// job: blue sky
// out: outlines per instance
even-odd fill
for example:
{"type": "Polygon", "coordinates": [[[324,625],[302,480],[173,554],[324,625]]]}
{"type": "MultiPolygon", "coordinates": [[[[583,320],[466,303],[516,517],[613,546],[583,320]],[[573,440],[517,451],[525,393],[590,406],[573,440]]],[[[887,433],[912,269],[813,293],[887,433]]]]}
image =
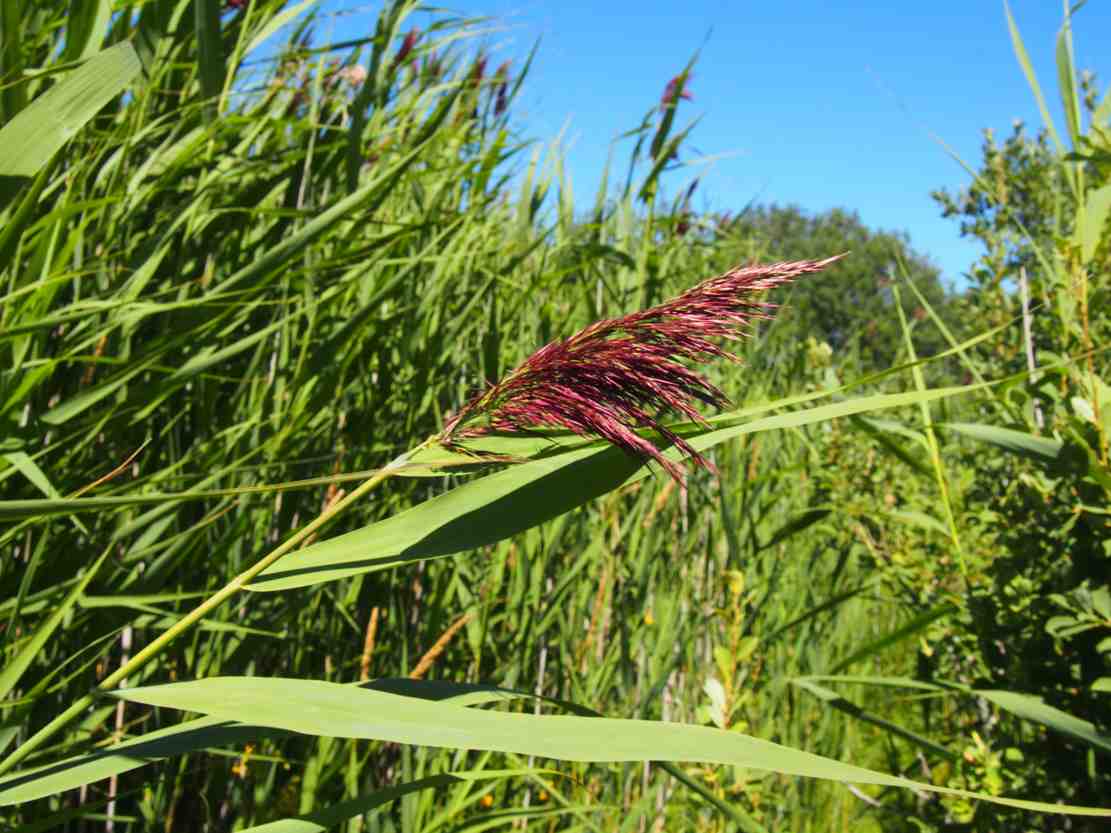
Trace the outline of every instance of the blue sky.
{"type": "MultiPolygon", "coordinates": [[[[695,208],[736,211],[752,200],[797,204],[812,212],[840,205],[858,211],[866,225],[909,232],[913,247],[931,256],[954,284],[979,253],[975,244],[960,238],[956,221],[942,219],[929,191],[939,187],[960,188],[969,177],[932,136],[939,138],[969,164],[978,165],[983,127],[1005,136],[1016,118],[1035,128],[1042,124],[1035,101],[1013,53],[1002,2],[991,0],[935,0],[931,3],[799,0],[794,3],[628,0],[462,0],[447,7],[464,15],[492,15],[499,29],[485,38],[493,53],[492,66],[508,58],[521,59],[540,37],[540,51],[517,108],[523,129],[538,140],[550,141],[563,131],[566,163],[578,202],[592,199],[613,138],[634,126],[696,50],[701,51],[689,89],[695,99],[680,106],[679,124],[700,117],[687,149],[716,159],[703,170],[695,208]]],[[[1011,8],[1059,128],[1063,129],[1056,91],[1055,38],[1063,18],[1061,5],[1051,0],[1012,0],[1011,8]]],[[[1111,1],[1092,0],[1073,17],[1076,64],[1111,78],[1105,38],[1111,30],[1111,1]]],[[[377,10],[353,0],[332,0],[327,7],[358,12],[337,18],[336,36],[362,35],[377,10]]],[[[672,194],[682,185],[682,178],[670,181],[672,194]]]]}

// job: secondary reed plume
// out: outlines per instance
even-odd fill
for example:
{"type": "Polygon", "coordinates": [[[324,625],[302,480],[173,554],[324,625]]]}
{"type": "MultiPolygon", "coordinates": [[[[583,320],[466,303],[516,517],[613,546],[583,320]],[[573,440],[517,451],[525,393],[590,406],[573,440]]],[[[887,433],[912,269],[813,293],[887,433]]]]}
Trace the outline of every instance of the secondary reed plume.
{"type": "Polygon", "coordinates": [[[681,437],[660,423],[661,416],[672,412],[706,425],[705,420],[693,406],[697,402],[720,407],[729,401],[721,390],[680,362],[737,358],[720,346],[717,340],[736,340],[748,333],[752,321],[771,318],[777,306],[764,299],[763,292],[821,270],[843,255],[819,261],[797,261],[737,268],[701,283],[673,299],[643,311],[596,322],[568,338],[545,345],[497,383],[471,399],[445,425],[439,439],[445,445],[493,431],[521,431],[540,428],[563,428],[583,436],[600,436],[642,461],[654,460],[680,483],[683,468],[665,457],[658,446],[637,432],[643,428],[655,432],[697,464],[712,470],[712,465],[681,437]],[[481,416],[484,424],[465,424],[481,416]]]}

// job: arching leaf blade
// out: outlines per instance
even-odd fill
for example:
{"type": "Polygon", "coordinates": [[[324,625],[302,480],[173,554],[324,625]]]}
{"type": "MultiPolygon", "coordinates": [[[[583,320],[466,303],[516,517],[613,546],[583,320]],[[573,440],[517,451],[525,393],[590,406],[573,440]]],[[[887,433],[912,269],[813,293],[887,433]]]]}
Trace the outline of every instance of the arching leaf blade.
{"type": "MultiPolygon", "coordinates": [[[[494,543],[558,516],[627,483],[635,482],[656,471],[611,446],[595,444],[520,464],[470,482],[373,525],[305,547],[268,568],[247,588],[256,591],[280,591],[389,568],[414,561],[451,555],[494,543]]],[[[764,431],[798,427],[864,412],[911,405],[974,391],[983,384],[894,394],[878,394],[765,417],[731,425],[727,414],[717,418],[709,428],[692,423],[674,427],[696,449],[701,452],[739,436],[764,431]]],[[[679,461],[679,450],[672,448],[663,453],[679,461]]]]}
{"type": "Polygon", "coordinates": [[[435,702],[323,681],[273,678],[220,677],[119,691],[115,695],[132,702],[196,712],[233,721],[248,718],[255,724],[313,735],[373,739],[417,745],[503,752],[572,761],[685,761],[720,764],[842,782],[927,790],[1041,812],[1111,817],[1111,808],[1077,807],[1001,797],[941,787],[867,769],[728,730],[677,723],[505,712],[463,707],[450,702],[435,702]]]}

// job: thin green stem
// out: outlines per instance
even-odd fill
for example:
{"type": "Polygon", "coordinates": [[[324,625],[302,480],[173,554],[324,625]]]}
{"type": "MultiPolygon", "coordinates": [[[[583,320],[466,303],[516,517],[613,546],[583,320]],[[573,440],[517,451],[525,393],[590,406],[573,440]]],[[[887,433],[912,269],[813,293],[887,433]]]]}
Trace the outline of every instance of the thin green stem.
{"type": "Polygon", "coordinates": [[[261,573],[358,500],[362,498],[387,478],[394,475],[409,457],[432,443],[431,437],[384,467],[342,499],[326,509],[322,513],[279,546],[196,607],[100,683],[94,690],[75,701],[64,711],[29,738],[0,763],[0,775],[8,772],[94,702],[99,693],[110,690],[140,669],[157,656],[173,641],[238,592],[261,573]]]}
{"type": "MultiPolygon", "coordinates": [[[[932,466],[940,494],[952,546],[957,558],[959,568],[967,588],[969,578],[959,531],[957,525],[952,499],[938,441],[933,425],[932,415],[929,406],[925,401],[919,404],[923,425],[923,432],[925,436],[932,466]]],[[[897,285],[892,285],[892,292],[910,362],[917,362],[917,355],[897,285]]],[[[917,389],[921,392],[927,389],[920,367],[914,366],[912,373],[917,389]]]]}

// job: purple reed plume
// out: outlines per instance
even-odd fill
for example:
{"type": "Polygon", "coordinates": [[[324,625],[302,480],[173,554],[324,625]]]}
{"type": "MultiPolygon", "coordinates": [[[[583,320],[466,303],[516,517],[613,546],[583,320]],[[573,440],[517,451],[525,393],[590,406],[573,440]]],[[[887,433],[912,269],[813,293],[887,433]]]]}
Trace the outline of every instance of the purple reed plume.
{"type": "Polygon", "coordinates": [[[446,423],[438,439],[446,446],[460,446],[458,441],[496,431],[524,431],[540,428],[564,428],[582,436],[600,436],[642,461],[654,460],[681,484],[683,471],[680,465],[664,457],[659,447],[636,432],[639,428],[654,431],[699,465],[713,471],[713,465],[682,438],[661,424],[658,418],[669,411],[705,425],[705,419],[692,407],[695,401],[720,407],[729,401],[721,390],[678,360],[737,359],[717,344],[716,339],[736,340],[747,334],[752,321],[771,318],[777,306],[760,298],[760,293],[822,269],[844,255],[819,260],[745,266],[705,281],[669,301],[643,311],[597,322],[568,338],[550,343],[537,351],[504,378],[470,400],[446,423]],[[464,426],[475,417],[484,417],[484,425],[464,426]]]}
{"type": "Polygon", "coordinates": [[[494,75],[495,81],[495,101],[494,114],[498,116],[502,115],[506,110],[508,106],[508,94],[509,72],[511,65],[511,61],[505,61],[498,68],[494,75]]]}
{"type": "Polygon", "coordinates": [[[660,110],[663,111],[672,106],[676,105],[680,99],[689,101],[693,99],[692,94],[686,89],[686,85],[691,76],[686,73],[681,73],[670,80],[666,86],[660,101],[660,110]]]}
{"type": "Polygon", "coordinates": [[[409,56],[416,44],[421,34],[419,28],[414,28],[407,33],[402,42],[394,59],[393,64],[395,68],[400,66],[409,56]]]}

